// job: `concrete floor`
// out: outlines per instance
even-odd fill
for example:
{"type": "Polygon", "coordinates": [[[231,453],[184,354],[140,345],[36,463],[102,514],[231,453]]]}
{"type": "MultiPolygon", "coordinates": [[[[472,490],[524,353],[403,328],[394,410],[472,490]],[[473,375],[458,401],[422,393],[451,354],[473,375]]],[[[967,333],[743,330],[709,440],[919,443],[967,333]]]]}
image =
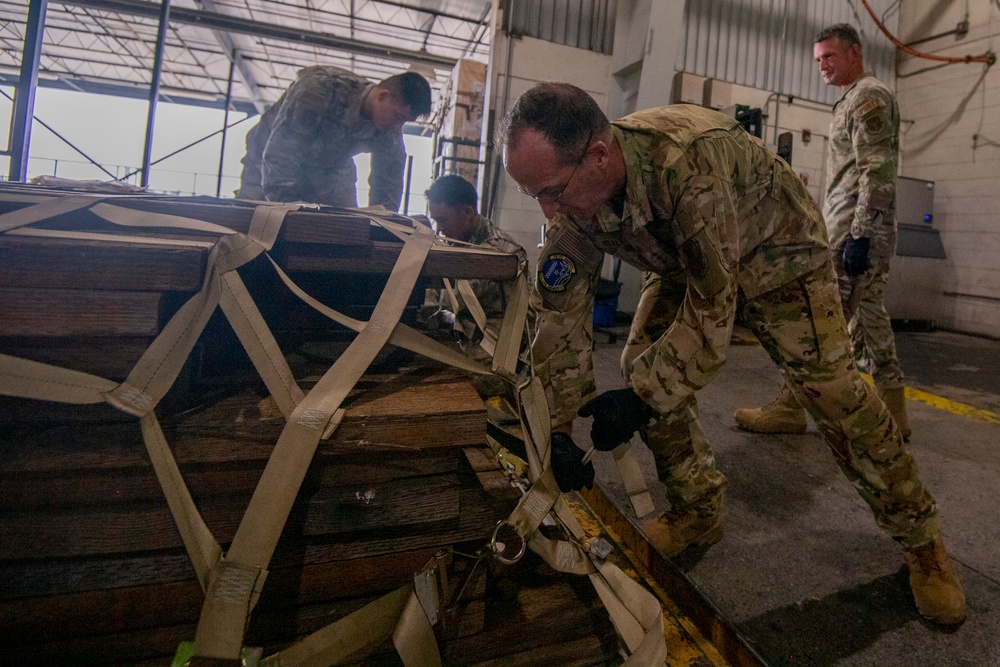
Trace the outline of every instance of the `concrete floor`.
{"type": "MultiPolygon", "coordinates": [[[[699,396],[703,425],[728,481],[725,538],[702,554],[683,554],[676,562],[772,666],[849,667],[1000,667],[1000,374],[1000,342],[945,332],[898,332],[897,344],[908,387],[919,389],[924,400],[908,401],[913,436],[910,445],[929,489],[938,501],[945,540],[967,593],[968,619],[957,631],[947,632],[923,621],[913,604],[898,546],[877,528],[868,509],[835,465],[814,425],[800,436],[759,436],[737,430],[731,416],[736,407],[768,403],[778,390],[780,376],[765,353],[756,346],[732,346],[725,369],[699,396]]],[[[596,358],[598,390],[624,386],[617,368],[624,334],[615,345],[599,343],[596,358]]],[[[594,456],[601,485],[609,495],[622,498],[618,474],[609,453],[594,456]]],[[[648,451],[638,443],[637,450],[659,510],[666,507],[662,486],[657,483],[648,451]]],[[[575,429],[578,444],[589,446],[589,421],[578,420],[575,429]]]]}

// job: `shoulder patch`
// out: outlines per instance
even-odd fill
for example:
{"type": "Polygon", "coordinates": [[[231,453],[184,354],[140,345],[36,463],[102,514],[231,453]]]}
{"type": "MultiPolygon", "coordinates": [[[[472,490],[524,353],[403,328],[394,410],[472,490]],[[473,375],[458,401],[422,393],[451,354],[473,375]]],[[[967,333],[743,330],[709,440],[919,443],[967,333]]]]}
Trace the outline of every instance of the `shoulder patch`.
{"type": "Polygon", "coordinates": [[[546,289],[555,292],[565,291],[576,270],[574,263],[568,256],[560,254],[551,254],[546,258],[538,272],[539,283],[546,289]]]}
{"type": "Polygon", "coordinates": [[[875,114],[864,120],[865,131],[870,135],[879,135],[886,129],[886,124],[881,114],[875,114]]]}
{"type": "Polygon", "coordinates": [[[859,118],[863,118],[880,107],[881,103],[875,99],[869,99],[863,103],[857,108],[856,113],[859,118]]]}

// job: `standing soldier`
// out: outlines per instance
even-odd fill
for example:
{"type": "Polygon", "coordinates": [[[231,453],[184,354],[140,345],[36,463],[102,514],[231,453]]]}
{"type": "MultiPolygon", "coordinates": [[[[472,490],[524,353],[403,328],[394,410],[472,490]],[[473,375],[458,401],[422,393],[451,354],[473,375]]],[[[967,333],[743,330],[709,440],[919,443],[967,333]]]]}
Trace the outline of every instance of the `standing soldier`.
{"type": "Polygon", "coordinates": [[[637,430],[652,453],[671,506],[665,516],[643,523],[644,534],[659,551],[671,556],[694,544],[708,545],[721,539],[723,478],[697,419],[695,391],[708,383],[722,367],[737,311],[791,380],[793,392],[817,422],[838,465],[870,507],[878,524],[902,546],[917,607],[926,618],[943,625],[965,619],[965,595],[946,553],[938,525],[936,506],[894,421],[855,367],[821,213],[792,169],[730,117],[703,108],[681,105],[639,111],[612,124],[586,92],[570,84],[542,83],[520,95],[499,132],[506,169],[524,194],[537,200],[550,223],[541,254],[533,303],[537,316],[532,352],[535,371],[545,386],[556,431],[569,438],[574,416],[593,416],[591,436],[595,448],[608,451],[628,441],[637,430]],[[621,363],[629,387],[593,396],[592,307],[605,251],[648,272],[621,363]]]}
{"type": "MultiPolygon", "coordinates": [[[[864,369],[872,373],[877,391],[895,419],[907,442],[911,433],[904,402],[904,389],[890,319],[882,302],[895,242],[895,196],[898,156],[899,114],[894,95],[883,83],[864,70],[860,40],[853,27],[839,23],[820,32],[815,39],[814,54],[825,83],[839,86],[842,94],[833,111],[827,172],[830,178],[823,209],[853,348],[864,369]]],[[[777,399],[761,408],[742,408],[735,412],[736,425],[746,430],[764,433],[801,433],[806,431],[806,416],[786,383],[777,399]]]]}
{"type": "Polygon", "coordinates": [[[406,154],[401,130],[404,124],[428,113],[431,107],[430,85],[419,74],[408,72],[392,76],[376,84],[345,70],[327,66],[314,66],[303,69],[282,97],[263,114],[258,124],[247,134],[241,186],[235,196],[246,199],[276,201],[299,201],[345,207],[357,207],[355,154],[371,152],[369,206],[380,205],[392,211],[398,210],[401,200],[406,154]]]}

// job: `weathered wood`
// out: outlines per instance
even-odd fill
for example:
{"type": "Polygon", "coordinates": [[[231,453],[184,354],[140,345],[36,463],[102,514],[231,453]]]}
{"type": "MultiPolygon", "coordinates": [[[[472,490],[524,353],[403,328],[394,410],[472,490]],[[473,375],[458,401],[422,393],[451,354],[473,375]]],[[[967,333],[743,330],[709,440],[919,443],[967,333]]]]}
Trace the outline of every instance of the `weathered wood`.
{"type": "MultiPolygon", "coordinates": [[[[10,510],[0,515],[0,532],[6,538],[0,542],[0,559],[49,558],[172,549],[183,545],[166,504],[157,506],[132,506],[62,509],[57,513],[34,510],[10,510]]],[[[453,525],[457,522],[459,506],[457,479],[439,476],[430,479],[404,480],[385,484],[315,489],[292,510],[288,528],[302,539],[374,531],[389,532],[399,527],[453,525]]],[[[231,542],[250,498],[235,496],[202,499],[199,504],[204,521],[221,542],[231,542]]]]}
{"type": "MultiPolygon", "coordinates": [[[[102,556],[43,558],[0,562],[0,597],[7,599],[37,595],[59,595],[93,589],[156,584],[161,582],[193,579],[193,571],[185,551],[178,549],[149,553],[113,553],[102,556]]],[[[485,544],[498,518],[495,511],[485,502],[482,491],[478,489],[462,488],[458,495],[458,520],[454,523],[405,526],[391,531],[380,531],[375,534],[346,533],[319,540],[295,539],[290,531],[277,546],[270,567],[277,569],[363,558],[397,552],[472,542],[472,549],[485,544]]]]}
{"type": "MultiPolygon", "coordinates": [[[[387,273],[392,270],[403,245],[399,243],[376,241],[369,247],[346,246],[337,248],[330,252],[323,252],[322,248],[311,246],[284,246],[280,262],[290,271],[313,272],[387,273]]],[[[515,255],[495,255],[464,252],[459,248],[434,248],[429,255],[422,270],[422,275],[455,278],[484,278],[502,280],[510,280],[517,276],[518,260],[515,255]]]]}
{"type": "MultiPolygon", "coordinates": [[[[528,579],[515,600],[488,584],[497,566],[460,555],[482,553],[497,519],[507,516],[519,496],[484,448],[485,407],[464,373],[427,366],[383,373],[373,366],[344,403],[345,417],[331,438],[319,445],[268,567],[270,572],[246,635],[247,643],[274,651],[407,582],[438,550],[444,550],[450,589],[438,628],[447,665],[511,657],[507,664],[570,664],[584,650],[604,661],[606,625],[599,624],[600,606],[561,575],[519,565],[502,576],[524,574],[528,579]],[[533,651],[545,662],[520,662],[533,651]]],[[[20,401],[18,420],[34,407],[39,417],[22,422],[0,417],[0,634],[6,638],[3,662],[14,664],[165,664],[181,640],[193,639],[203,595],[149,462],[135,419],[104,406],[84,406],[129,422],[47,425],[60,414],[49,403],[20,401]]],[[[162,239],[164,243],[0,236],[0,350],[117,379],[125,376],[157,330],[202,282],[207,252],[182,240],[215,241],[219,232],[116,226],[87,210],[41,222],[37,227],[162,239]],[[128,361],[107,362],[117,352],[128,361]]],[[[216,312],[175,390],[204,404],[185,402],[185,412],[160,411],[165,435],[198,508],[225,551],[285,423],[279,411],[256,377],[224,319],[216,312]],[[221,400],[206,389],[234,392],[221,400]]],[[[364,319],[370,312],[403,245],[357,210],[289,212],[272,254],[310,294],[341,311],[364,319]]],[[[307,391],[354,336],[308,309],[281,285],[263,257],[238,270],[260,310],[307,391]],[[319,354],[305,341],[332,341],[331,354],[319,354]]],[[[146,196],[109,199],[107,203],[144,212],[184,216],[246,232],[256,208],[244,202],[146,196]]],[[[450,249],[431,251],[423,275],[511,279],[517,259],[450,249]]],[[[52,197],[20,185],[7,201],[0,186],[0,214],[52,197]]]]}
{"type": "MultiPolygon", "coordinates": [[[[102,634],[112,628],[124,631],[168,625],[196,622],[202,606],[203,594],[197,582],[192,579],[187,581],[90,591],[60,596],[36,597],[0,601],[0,636],[16,637],[23,643],[45,642],[55,625],[62,626],[61,637],[68,638],[102,634]]],[[[256,609],[261,611],[276,610],[328,600],[368,595],[390,590],[406,583],[438,551],[432,548],[301,567],[271,570],[256,609]]]]}
{"type": "Polygon", "coordinates": [[[526,651],[510,654],[473,663],[454,663],[470,667],[550,667],[558,665],[560,667],[602,667],[620,664],[620,658],[615,647],[615,634],[606,630],[600,635],[586,635],[582,637],[545,646],[535,647],[526,651]]]}
{"type": "MultiPolygon", "coordinates": [[[[140,460],[137,465],[95,470],[61,469],[51,472],[23,472],[12,474],[0,484],[3,494],[0,508],[50,508],[79,505],[120,504],[148,501],[161,502],[163,498],[162,490],[151,466],[140,460]]],[[[305,487],[382,484],[403,478],[438,475],[457,472],[457,462],[453,454],[430,449],[405,457],[372,455],[363,461],[329,461],[323,456],[311,467],[304,482],[305,487]]],[[[183,465],[182,473],[193,496],[198,499],[226,495],[245,495],[254,491],[264,466],[264,458],[256,460],[236,461],[207,468],[204,464],[183,465]]],[[[232,451],[239,451],[239,441],[234,441],[232,451]]],[[[0,466],[0,470],[11,471],[12,466],[0,466]]]]}
{"type": "Polygon", "coordinates": [[[0,337],[0,353],[89,373],[113,380],[124,380],[153,339],[147,336],[82,337],[53,337],[38,336],[34,337],[0,337]]]}
{"type": "Polygon", "coordinates": [[[99,336],[128,335],[153,336],[159,331],[161,294],[156,292],[18,288],[0,288],[0,336],[99,336]]]}
{"type": "MultiPolygon", "coordinates": [[[[243,233],[248,233],[255,208],[251,203],[205,197],[142,197],[111,198],[105,203],[122,208],[153,213],[179,216],[212,223],[243,233]]],[[[292,211],[287,214],[278,238],[290,242],[347,245],[367,245],[371,238],[370,221],[362,212],[328,208],[323,211],[292,211]]],[[[141,228],[116,225],[85,209],[52,218],[33,226],[40,228],[74,231],[114,231],[119,234],[138,236],[151,235],[163,237],[169,234],[175,238],[204,239],[218,238],[218,233],[164,228],[141,228]]],[[[0,189],[0,214],[27,207],[32,202],[14,201],[0,189]]],[[[32,192],[36,201],[65,196],[65,192],[55,191],[32,192]]]]}
{"type": "Polygon", "coordinates": [[[208,249],[184,245],[148,244],[6,235],[0,235],[0,287],[95,290],[168,291],[197,291],[201,286],[208,249]]]}
{"type": "Polygon", "coordinates": [[[573,662],[581,656],[571,656],[567,664],[597,664],[617,657],[617,642],[606,611],[585,578],[558,577],[553,574],[536,587],[521,587],[515,600],[507,602],[494,600],[487,629],[482,633],[448,642],[443,648],[443,662],[450,665],[500,664],[521,666],[534,665],[563,665],[561,656],[565,643],[586,637],[600,639],[588,647],[593,650],[587,663],[573,662]],[[541,654],[551,662],[531,661],[536,651],[545,651],[546,647],[554,649],[541,654]]]}
{"type": "MultiPolygon", "coordinates": [[[[602,604],[577,591],[578,586],[569,584],[573,579],[568,575],[556,575],[550,571],[519,590],[515,599],[505,599],[496,595],[486,598],[486,624],[481,632],[454,639],[443,639],[439,644],[443,664],[449,667],[586,667],[621,664],[617,637],[602,604]]],[[[402,665],[387,641],[379,646],[374,654],[346,662],[352,667],[379,667],[402,665]]]]}

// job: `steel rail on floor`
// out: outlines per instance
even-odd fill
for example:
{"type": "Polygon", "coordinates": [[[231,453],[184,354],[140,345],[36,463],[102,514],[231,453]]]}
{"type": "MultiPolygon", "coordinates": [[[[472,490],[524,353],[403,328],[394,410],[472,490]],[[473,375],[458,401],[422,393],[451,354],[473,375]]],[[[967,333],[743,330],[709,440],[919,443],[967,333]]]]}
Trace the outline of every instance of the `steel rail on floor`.
{"type": "MultiPolygon", "coordinates": [[[[592,490],[583,489],[579,493],[581,498],[600,521],[612,539],[621,546],[640,574],[667,607],[672,604],[693,623],[698,632],[716,648],[726,662],[733,667],[768,667],[767,663],[735,626],[674,563],[651,546],[639,530],[635,520],[627,516],[596,483],[592,490]]],[[[672,663],[668,655],[667,665],[680,664],[672,663]]],[[[669,608],[665,608],[665,620],[669,613],[669,608]]]]}

